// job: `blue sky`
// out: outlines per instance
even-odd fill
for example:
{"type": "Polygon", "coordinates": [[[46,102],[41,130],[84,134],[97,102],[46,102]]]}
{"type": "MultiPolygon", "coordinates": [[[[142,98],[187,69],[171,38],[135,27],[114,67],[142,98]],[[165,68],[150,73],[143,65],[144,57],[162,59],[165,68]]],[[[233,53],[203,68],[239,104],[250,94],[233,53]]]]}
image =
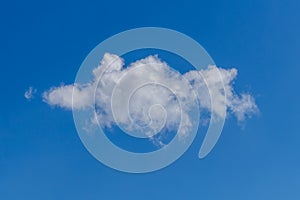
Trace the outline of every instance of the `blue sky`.
{"type": "Polygon", "coordinates": [[[299,13],[300,3],[296,1],[255,1],[246,2],[240,1],[179,1],[165,2],[153,1],[145,3],[138,1],[94,1],[90,2],[58,1],[41,2],[37,1],[18,1],[2,2],[0,7],[1,41],[1,88],[2,94],[0,112],[0,199],[172,199],[299,199],[300,158],[298,122],[300,114],[298,84],[300,71],[299,64],[300,40],[299,13]],[[260,110],[260,114],[247,121],[243,127],[239,126],[234,118],[227,119],[221,138],[211,153],[204,160],[199,160],[197,155],[203,136],[198,136],[187,152],[172,165],[162,170],[147,174],[128,174],[116,171],[105,166],[92,157],[81,143],[76,131],[71,112],[62,109],[52,108],[42,101],[39,93],[62,82],[69,84],[74,82],[77,70],[85,57],[98,43],[119,32],[129,29],[143,26],[155,26],[169,28],[185,33],[199,42],[213,58],[216,64],[225,68],[236,67],[239,72],[235,85],[237,91],[249,91],[255,98],[260,110]],[[35,98],[28,102],[24,97],[24,92],[30,86],[34,86],[39,91],[35,98]]]}

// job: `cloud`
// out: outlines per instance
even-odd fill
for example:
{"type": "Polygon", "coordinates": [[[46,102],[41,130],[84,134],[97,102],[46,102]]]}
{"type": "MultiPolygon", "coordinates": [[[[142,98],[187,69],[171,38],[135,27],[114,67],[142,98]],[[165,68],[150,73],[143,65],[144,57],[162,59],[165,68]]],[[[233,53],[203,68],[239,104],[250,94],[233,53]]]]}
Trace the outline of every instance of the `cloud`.
{"type": "Polygon", "coordinates": [[[198,94],[198,97],[200,101],[200,106],[203,108],[210,109],[212,101],[214,106],[212,111],[218,115],[224,118],[229,113],[233,113],[239,121],[243,121],[247,117],[249,117],[253,114],[259,112],[254,98],[250,94],[244,93],[238,95],[234,90],[233,85],[233,81],[237,76],[237,69],[234,68],[230,69],[226,69],[218,68],[215,66],[208,66],[208,68],[203,70],[197,71],[190,71],[183,75],[192,83],[193,87],[198,94]],[[222,107],[225,106],[227,113],[224,114],[222,107]],[[212,95],[215,98],[210,99],[212,95]],[[222,78],[218,78],[219,75],[222,78]],[[206,88],[208,84],[209,88],[206,88]]]}
{"type": "Polygon", "coordinates": [[[239,95],[234,91],[233,82],[237,75],[237,69],[224,69],[209,65],[207,69],[199,70],[193,70],[186,73],[182,74],[174,70],[166,63],[162,61],[156,56],[149,56],[130,64],[125,68],[123,59],[116,55],[112,54],[106,53],[98,67],[93,70],[93,81],[83,84],[78,84],[64,85],[57,87],[53,87],[43,93],[43,100],[50,105],[70,109],[86,109],[95,106],[96,110],[96,118],[91,121],[98,122],[101,126],[108,127],[117,124],[125,130],[133,132],[145,132],[149,137],[164,127],[168,130],[172,130],[176,128],[181,118],[183,124],[182,135],[187,134],[192,126],[193,120],[189,115],[193,108],[192,105],[199,101],[200,111],[205,110],[212,112],[223,118],[228,114],[232,113],[240,122],[258,111],[254,98],[250,94],[244,93],[239,95]],[[225,105],[226,113],[223,109],[225,105]]]}
{"type": "Polygon", "coordinates": [[[34,95],[37,91],[38,90],[32,87],[30,87],[25,91],[24,96],[27,100],[33,99],[34,97],[34,95]]]}
{"type": "Polygon", "coordinates": [[[44,101],[48,103],[50,105],[57,106],[68,109],[72,109],[72,104],[74,109],[79,109],[84,108],[87,106],[91,106],[93,101],[93,92],[92,87],[83,87],[79,85],[63,85],[59,87],[54,87],[52,88],[48,91],[43,93],[43,97],[44,101]],[[75,97],[76,96],[81,97],[79,98],[74,98],[72,103],[72,98],[73,92],[75,97]]]}

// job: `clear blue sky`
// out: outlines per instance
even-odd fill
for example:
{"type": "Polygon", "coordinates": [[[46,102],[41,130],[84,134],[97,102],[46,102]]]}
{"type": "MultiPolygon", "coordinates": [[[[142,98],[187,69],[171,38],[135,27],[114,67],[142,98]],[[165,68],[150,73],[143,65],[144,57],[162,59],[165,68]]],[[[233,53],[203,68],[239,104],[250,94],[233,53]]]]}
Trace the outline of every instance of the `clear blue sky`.
{"type": "Polygon", "coordinates": [[[257,199],[300,199],[300,136],[298,127],[300,108],[299,80],[300,70],[299,54],[300,50],[299,1],[260,0],[246,1],[149,1],[92,1],[88,2],[68,1],[20,1],[14,0],[0,3],[1,102],[0,111],[0,199],[128,199],[257,199]],[[255,97],[261,113],[249,120],[243,128],[239,127],[234,118],[229,118],[226,122],[221,138],[211,154],[203,160],[199,160],[197,155],[201,142],[201,137],[196,139],[187,153],[172,165],[162,170],[148,174],[129,174],[118,172],[103,165],[90,155],[80,141],[75,128],[71,112],[51,107],[41,101],[39,92],[34,100],[27,101],[23,96],[28,86],[35,86],[40,92],[62,82],[72,83],[79,67],[86,55],[100,42],[112,35],[125,30],[143,26],[154,26],[170,28],[184,33],[195,39],[210,53],[217,65],[224,67],[235,67],[240,71],[235,84],[238,91],[250,91],[255,97]]]}

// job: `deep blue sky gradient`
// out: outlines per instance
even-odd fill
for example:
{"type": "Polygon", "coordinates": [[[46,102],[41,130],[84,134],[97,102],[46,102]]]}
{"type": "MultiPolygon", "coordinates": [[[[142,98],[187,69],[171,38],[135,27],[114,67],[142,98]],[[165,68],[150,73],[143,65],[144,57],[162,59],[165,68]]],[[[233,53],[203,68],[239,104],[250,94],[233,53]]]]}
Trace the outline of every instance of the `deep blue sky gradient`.
{"type": "Polygon", "coordinates": [[[0,117],[0,199],[74,199],[244,199],[259,200],[300,199],[300,136],[298,127],[300,108],[299,80],[300,70],[299,54],[300,50],[300,11],[300,2],[296,0],[285,1],[273,0],[264,0],[242,1],[238,0],[222,1],[92,1],[21,1],[13,0],[0,3],[0,44],[1,71],[0,88],[1,94],[0,117]],[[41,92],[62,82],[69,84],[73,82],[77,71],[84,58],[98,43],[119,32],[129,29],[144,26],[155,26],[169,28],[185,33],[195,39],[210,53],[217,65],[226,68],[235,67],[240,71],[235,86],[239,92],[248,91],[254,94],[261,113],[239,126],[233,116],[227,120],[220,140],[209,156],[202,160],[198,159],[197,155],[203,136],[198,136],[186,154],[171,166],[153,173],[136,175],[118,172],[103,165],[93,158],[84,147],[77,135],[71,112],[56,108],[51,108],[40,99],[41,92]],[[28,101],[23,97],[25,90],[30,86],[36,87],[39,92],[34,100],[28,101]]]}

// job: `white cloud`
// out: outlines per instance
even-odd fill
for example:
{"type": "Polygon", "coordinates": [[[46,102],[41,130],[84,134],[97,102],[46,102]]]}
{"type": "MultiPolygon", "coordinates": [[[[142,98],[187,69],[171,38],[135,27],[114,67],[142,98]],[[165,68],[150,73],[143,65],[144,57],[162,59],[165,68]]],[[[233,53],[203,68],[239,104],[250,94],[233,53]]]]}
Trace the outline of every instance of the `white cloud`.
{"type": "Polygon", "coordinates": [[[124,66],[124,61],[116,55],[106,53],[103,58],[99,66],[93,70],[93,80],[89,83],[81,85],[76,84],[66,85],[51,88],[43,94],[44,101],[50,105],[57,106],[68,109],[83,109],[94,106],[94,97],[98,121],[102,126],[109,127],[117,122],[124,130],[140,132],[142,129],[149,136],[154,132],[158,131],[164,126],[168,129],[172,130],[176,127],[181,117],[183,124],[183,135],[187,133],[192,125],[192,122],[188,114],[193,103],[197,102],[196,94],[198,97],[200,108],[210,111],[211,104],[213,104],[213,108],[212,112],[224,118],[223,106],[225,106],[227,113],[233,113],[240,122],[258,110],[253,97],[248,94],[236,94],[233,87],[233,81],[237,75],[237,69],[224,69],[214,66],[210,66],[206,69],[198,71],[194,70],[188,72],[183,75],[174,70],[156,56],[150,56],[132,63],[126,69],[124,66]],[[145,84],[150,82],[160,84],[145,84]],[[212,100],[209,95],[214,95],[212,100]],[[74,98],[72,103],[72,93],[74,98]],[[136,86],[142,86],[137,89],[136,86]],[[181,104],[177,103],[181,100],[181,104]],[[130,112],[128,115],[128,108],[130,112]]]}
{"type": "Polygon", "coordinates": [[[222,108],[225,105],[227,113],[232,113],[236,116],[239,121],[245,120],[246,116],[250,116],[258,111],[254,98],[249,94],[244,93],[240,95],[236,94],[233,87],[233,81],[237,75],[237,69],[234,68],[225,70],[227,69],[218,68],[215,66],[209,66],[208,68],[203,70],[197,71],[191,71],[183,75],[192,83],[193,87],[198,94],[198,97],[200,101],[200,105],[202,108],[211,109],[211,103],[213,103],[213,112],[224,118],[225,116],[222,108]],[[210,99],[212,95],[214,98],[210,99]],[[206,85],[209,85],[208,89],[206,85]],[[221,78],[217,77],[221,76],[221,78]]]}
{"type": "Polygon", "coordinates": [[[63,108],[72,109],[72,104],[73,102],[73,108],[75,109],[79,109],[87,107],[92,105],[93,97],[93,92],[92,87],[89,87],[89,85],[85,86],[82,86],[73,84],[71,85],[63,85],[59,87],[53,87],[48,91],[43,93],[44,102],[45,100],[49,105],[58,106],[63,108]],[[81,97],[79,98],[74,98],[72,102],[72,95],[74,91],[74,96],[81,97]]]}
{"type": "Polygon", "coordinates": [[[30,87],[25,91],[24,96],[25,98],[29,100],[34,98],[34,95],[37,91],[38,90],[32,87],[30,87]]]}

